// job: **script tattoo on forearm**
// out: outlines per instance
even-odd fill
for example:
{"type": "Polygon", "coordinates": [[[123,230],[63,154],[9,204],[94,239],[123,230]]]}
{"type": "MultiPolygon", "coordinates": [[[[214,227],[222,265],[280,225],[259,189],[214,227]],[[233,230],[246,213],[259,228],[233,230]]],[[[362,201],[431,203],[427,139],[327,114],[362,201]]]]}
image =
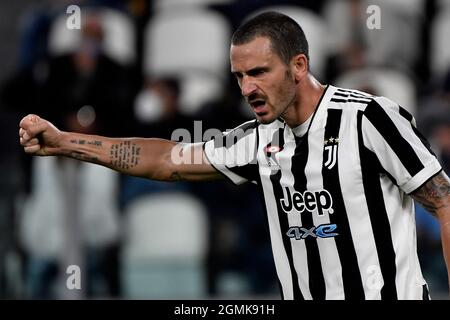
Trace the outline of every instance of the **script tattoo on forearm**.
{"type": "Polygon", "coordinates": [[[89,145],[101,147],[102,145],[102,141],[92,140],[94,141],[88,141],[81,139],[74,139],[70,140],[71,143],[81,145],[89,145]]]}
{"type": "Polygon", "coordinates": [[[88,156],[79,152],[71,152],[70,155],[70,157],[75,158],[73,159],[84,161],[96,163],[98,162],[98,158],[96,157],[94,157],[88,156]]]}
{"type": "Polygon", "coordinates": [[[138,147],[136,144],[129,141],[125,141],[118,144],[112,144],[110,151],[110,165],[111,165],[119,169],[129,169],[134,167],[139,164],[140,158],[141,147],[138,147]]]}
{"type": "Polygon", "coordinates": [[[413,198],[424,206],[424,208],[431,212],[432,214],[436,214],[436,211],[443,208],[450,207],[450,183],[447,177],[441,172],[430,180],[423,186],[418,190],[412,194],[413,198]]]}
{"type": "MultiPolygon", "coordinates": [[[[89,156],[81,152],[74,151],[69,154],[69,156],[73,158],[78,160],[90,162],[97,163],[99,162],[97,157],[89,156]]],[[[87,141],[83,139],[73,139],[69,141],[71,142],[69,143],[80,145],[90,145],[98,147],[102,147],[102,142],[97,140],[87,141]]]]}

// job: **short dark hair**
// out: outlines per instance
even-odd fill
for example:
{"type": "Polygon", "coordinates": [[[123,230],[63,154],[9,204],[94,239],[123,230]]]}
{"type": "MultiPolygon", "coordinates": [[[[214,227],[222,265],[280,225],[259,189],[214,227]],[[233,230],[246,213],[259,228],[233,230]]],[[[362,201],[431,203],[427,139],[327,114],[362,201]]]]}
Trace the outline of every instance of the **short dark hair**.
{"type": "Polygon", "coordinates": [[[298,23],[288,16],[274,11],[269,11],[260,14],[243,23],[232,35],[231,43],[234,45],[241,45],[249,42],[260,36],[269,38],[271,42],[272,48],[279,56],[285,64],[289,64],[292,57],[299,54],[304,54],[309,62],[308,42],[302,29],[298,23]]]}

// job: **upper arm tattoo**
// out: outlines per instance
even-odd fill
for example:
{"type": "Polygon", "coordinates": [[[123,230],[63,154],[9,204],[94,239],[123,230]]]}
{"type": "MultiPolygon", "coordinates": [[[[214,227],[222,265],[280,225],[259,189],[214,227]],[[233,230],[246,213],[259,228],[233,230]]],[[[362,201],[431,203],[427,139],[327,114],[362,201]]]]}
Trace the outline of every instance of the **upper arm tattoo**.
{"type": "Polygon", "coordinates": [[[450,181],[446,174],[442,171],[435,176],[426,183],[419,189],[412,193],[411,196],[429,211],[434,215],[435,215],[437,211],[441,209],[446,208],[450,209],[450,181]]]}

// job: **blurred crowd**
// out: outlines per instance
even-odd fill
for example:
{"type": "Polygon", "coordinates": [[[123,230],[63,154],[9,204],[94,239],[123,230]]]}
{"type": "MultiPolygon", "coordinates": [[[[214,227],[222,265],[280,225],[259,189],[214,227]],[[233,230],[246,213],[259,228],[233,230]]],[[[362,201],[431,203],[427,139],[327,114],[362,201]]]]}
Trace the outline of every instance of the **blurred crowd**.
{"type": "MultiPolygon", "coordinates": [[[[118,299],[279,297],[264,208],[256,186],[249,184],[237,187],[227,182],[201,183],[162,183],[118,174],[102,167],[61,158],[34,158],[24,154],[18,144],[18,122],[25,114],[34,113],[51,121],[62,130],[111,136],[130,136],[171,138],[174,130],[184,128],[190,132],[194,142],[201,142],[207,128],[230,129],[252,117],[229,70],[228,53],[231,33],[244,19],[263,10],[274,9],[290,15],[302,26],[310,43],[311,71],[322,83],[358,89],[391,98],[414,115],[419,129],[430,141],[446,172],[450,175],[450,46],[447,40],[450,29],[450,0],[340,0],[336,1],[268,0],[121,0],[49,1],[22,1],[0,4],[1,37],[8,44],[0,52],[0,58],[5,64],[0,73],[0,162],[2,170],[0,177],[0,297],[18,299],[110,298],[118,299]],[[66,285],[68,265],[81,266],[81,290],[69,290],[66,285]],[[67,19],[76,19],[76,11],[66,11],[71,4],[80,7],[80,28],[70,29],[67,19]],[[379,25],[367,22],[377,18],[377,11],[367,10],[374,3],[379,9],[379,25]],[[201,121],[202,134],[198,134],[194,121],[201,121]]],[[[421,263],[432,297],[444,296],[448,285],[437,220],[422,208],[417,207],[418,245],[421,263]]]]}

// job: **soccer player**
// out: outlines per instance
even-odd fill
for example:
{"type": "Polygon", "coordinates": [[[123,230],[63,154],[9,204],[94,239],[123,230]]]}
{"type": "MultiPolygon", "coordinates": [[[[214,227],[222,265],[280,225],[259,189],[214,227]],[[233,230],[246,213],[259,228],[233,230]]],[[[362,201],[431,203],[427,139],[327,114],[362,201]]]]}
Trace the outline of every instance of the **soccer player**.
{"type": "Polygon", "coordinates": [[[236,77],[243,95],[254,112],[256,119],[245,123],[233,130],[204,143],[188,144],[159,139],[131,138],[111,138],[60,131],[52,124],[36,115],[27,115],[20,123],[20,142],[26,153],[42,156],[64,156],[103,165],[126,174],[167,181],[189,180],[194,181],[214,180],[226,177],[236,184],[250,181],[258,184],[264,197],[276,269],[284,299],[429,299],[429,293],[418,262],[413,199],[419,202],[437,217],[440,223],[444,255],[448,270],[450,266],[450,182],[423,136],[417,131],[413,117],[403,108],[391,100],[357,91],[322,85],[309,72],[308,43],[300,26],[288,16],[268,11],[242,24],[233,35],[230,54],[232,72],[236,77]]]}

